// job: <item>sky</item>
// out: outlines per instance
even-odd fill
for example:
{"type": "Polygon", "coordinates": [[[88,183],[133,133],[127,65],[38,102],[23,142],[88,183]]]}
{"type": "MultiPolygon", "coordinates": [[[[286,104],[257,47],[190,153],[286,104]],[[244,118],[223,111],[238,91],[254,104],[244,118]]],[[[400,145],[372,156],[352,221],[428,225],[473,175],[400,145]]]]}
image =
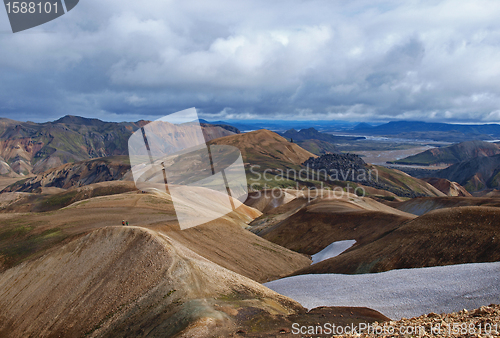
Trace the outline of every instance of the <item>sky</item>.
{"type": "Polygon", "coordinates": [[[0,11],[0,116],[17,120],[48,121],[69,114],[111,121],[135,121],[141,119],[154,119],[195,106],[201,117],[210,120],[238,119],[331,120],[374,122],[397,120],[461,123],[500,123],[500,0],[427,1],[261,0],[174,1],[170,0],[81,0],[71,12],[43,25],[13,35],[4,9],[0,11]]]}

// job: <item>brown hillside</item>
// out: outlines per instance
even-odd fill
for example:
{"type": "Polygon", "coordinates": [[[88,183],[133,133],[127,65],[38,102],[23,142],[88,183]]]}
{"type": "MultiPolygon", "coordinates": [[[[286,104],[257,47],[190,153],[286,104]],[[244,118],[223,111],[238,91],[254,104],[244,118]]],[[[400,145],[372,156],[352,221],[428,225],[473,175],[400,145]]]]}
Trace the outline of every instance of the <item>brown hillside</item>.
{"type": "MultiPolygon", "coordinates": [[[[350,194],[340,198],[318,198],[302,207],[297,211],[290,207],[290,216],[285,219],[276,222],[274,217],[267,218],[265,214],[250,224],[258,227],[254,230],[263,238],[292,250],[311,255],[320,251],[333,242],[337,241],[354,239],[358,242],[355,246],[372,242],[386,233],[395,229],[402,223],[411,220],[414,216],[392,208],[368,198],[363,198],[350,194]],[[265,227],[265,221],[271,222],[271,226],[265,227]]],[[[296,199],[296,207],[300,207],[301,199],[296,199]]],[[[285,206],[279,208],[283,211],[285,206]]]]}
{"type": "Polygon", "coordinates": [[[434,187],[430,184],[420,179],[415,178],[401,171],[380,166],[373,166],[373,168],[377,170],[379,175],[378,180],[379,182],[384,183],[390,186],[396,187],[400,189],[406,190],[426,196],[445,196],[445,194],[434,187]]]}
{"type": "Polygon", "coordinates": [[[451,181],[457,182],[470,192],[475,192],[488,189],[496,189],[500,187],[500,155],[493,155],[495,156],[479,157],[475,158],[455,164],[445,169],[436,172],[434,176],[447,179],[451,181]]]}
{"type": "MultiPolygon", "coordinates": [[[[231,145],[240,149],[242,153],[244,161],[248,163],[263,165],[270,164],[277,161],[283,163],[299,165],[311,157],[317,156],[302,148],[296,144],[288,141],[279,135],[269,130],[262,129],[243,134],[233,135],[220,138],[212,141],[213,144],[222,145],[231,145]]],[[[269,168],[274,168],[277,166],[272,166],[269,168]]]]}
{"type": "Polygon", "coordinates": [[[478,197],[500,197],[500,190],[494,189],[488,189],[478,192],[474,193],[473,196],[478,197]]]}
{"type": "Polygon", "coordinates": [[[325,273],[370,273],[386,271],[394,269],[415,268],[467,263],[491,262],[500,260],[500,209],[487,207],[461,207],[436,210],[408,222],[373,242],[358,246],[335,257],[318,263],[296,273],[298,274],[325,273]]]}
{"type": "Polygon", "coordinates": [[[299,191],[290,189],[265,189],[249,193],[245,204],[258,210],[262,212],[266,213],[270,211],[275,208],[288,203],[293,200],[299,195],[303,195],[303,193],[299,191]]]}
{"type": "Polygon", "coordinates": [[[455,196],[470,197],[472,196],[466,189],[456,182],[452,182],[446,179],[440,178],[423,178],[422,180],[430,184],[443,193],[448,196],[455,196]]]}
{"type": "MultiPolygon", "coordinates": [[[[284,277],[293,272],[309,266],[312,262],[308,257],[289,250],[259,237],[228,220],[223,219],[181,231],[176,230],[166,231],[169,236],[198,254],[225,268],[262,283],[284,277]]],[[[162,227],[155,226],[154,228],[162,232],[162,227]]]]}

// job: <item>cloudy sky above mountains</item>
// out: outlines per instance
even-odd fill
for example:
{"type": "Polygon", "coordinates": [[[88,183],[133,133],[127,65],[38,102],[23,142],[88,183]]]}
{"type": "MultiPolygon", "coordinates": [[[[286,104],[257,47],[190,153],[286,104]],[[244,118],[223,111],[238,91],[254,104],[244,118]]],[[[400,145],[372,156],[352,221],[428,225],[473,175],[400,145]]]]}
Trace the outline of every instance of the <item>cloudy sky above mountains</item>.
{"type": "Polygon", "coordinates": [[[0,12],[0,116],[20,120],[47,121],[69,114],[115,121],[152,119],[194,106],[206,119],[329,119],[359,121],[415,120],[451,122],[500,122],[500,0],[406,1],[257,0],[172,1],[168,0],[82,0],[71,12],[47,24],[12,35],[5,10],[0,12]]]}

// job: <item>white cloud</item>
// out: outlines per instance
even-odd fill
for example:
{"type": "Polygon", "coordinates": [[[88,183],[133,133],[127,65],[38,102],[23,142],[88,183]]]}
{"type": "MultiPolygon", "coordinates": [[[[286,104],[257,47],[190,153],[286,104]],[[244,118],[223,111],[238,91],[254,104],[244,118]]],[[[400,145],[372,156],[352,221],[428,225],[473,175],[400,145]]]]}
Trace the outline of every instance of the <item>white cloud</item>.
{"type": "Polygon", "coordinates": [[[32,30],[15,34],[0,33],[0,108],[3,116],[44,120],[70,113],[109,119],[153,117],[196,105],[208,118],[213,117],[326,118],[369,120],[409,119],[453,121],[497,121],[500,100],[500,3],[494,0],[462,1],[335,1],[320,0],[236,1],[216,0],[212,2],[151,0],[147,2],[85,0],[65,16],[32,30]]]}

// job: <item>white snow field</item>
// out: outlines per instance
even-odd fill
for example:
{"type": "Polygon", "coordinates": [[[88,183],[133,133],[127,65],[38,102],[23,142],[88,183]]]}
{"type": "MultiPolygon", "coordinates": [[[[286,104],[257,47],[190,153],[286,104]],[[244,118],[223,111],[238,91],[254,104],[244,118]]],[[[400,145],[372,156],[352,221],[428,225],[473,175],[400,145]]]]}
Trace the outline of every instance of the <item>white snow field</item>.
{"type": "Polygon", "coordinates": [[[297,301],[309,309],[321,306],[347,306],[372,308],[392,319],[409,318],[432,312],[439,313],[446,313],[459,311],[465,308],[469,310],[493,303],[500,304],[500,262],[480,263],[424,268],[393,270],[381,273],[353,275],[329,274],[314,274],[289,277],[263,284],[273,290],[297,301]]]}
{"type": "Polygon", "coordinates": [[[346,240],[334,242],[329,245],[321,251],[313,255],[312,256],[312,264],[315,264],[324,260],[338,256],[340,254],[354,245],[357,242],[354,240],[346,240]]]}

